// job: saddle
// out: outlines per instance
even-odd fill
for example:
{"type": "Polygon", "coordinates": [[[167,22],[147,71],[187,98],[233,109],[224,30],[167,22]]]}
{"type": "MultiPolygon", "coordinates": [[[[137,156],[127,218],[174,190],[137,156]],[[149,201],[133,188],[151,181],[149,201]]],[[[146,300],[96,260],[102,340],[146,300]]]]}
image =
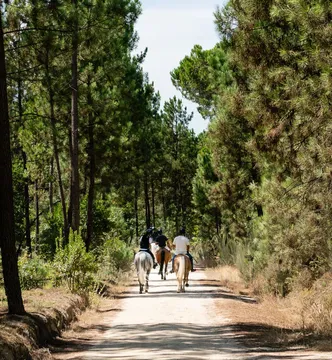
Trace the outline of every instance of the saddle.
{"type": "Polygon", "coordinates": [[[179,256],[184,256],[188,258],[189,260],[189,256],[186,254],[178,254],[173,257],[175,258],[179,256]]]}

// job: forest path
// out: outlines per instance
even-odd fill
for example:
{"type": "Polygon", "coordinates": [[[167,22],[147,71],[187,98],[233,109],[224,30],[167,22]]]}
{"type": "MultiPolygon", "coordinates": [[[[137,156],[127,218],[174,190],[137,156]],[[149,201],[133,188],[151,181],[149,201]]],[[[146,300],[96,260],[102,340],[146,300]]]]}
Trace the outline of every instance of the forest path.
{"type": "Polygon", "coordinates": [[[203,269],[190,274],[188,287],[186,293],[177,294],[177,283],[174,275],[169,275],[167,281],[161,280],[155,269],[150,276],[150,288],[148,294],[138,294],[138,285],[128,288],[121,305],[121,309],[115,315],[110,311],[103,312],[102,324],[97,327],[103,330],[94,341],[93,345],[84,351],[76,352],[69,348],[55,358],[70,360],[91,360],[122,359],[126,360],[143,359],[189,359],[211,359],[302,359],[332,359],[331,354],[307,352],[302,349],[285,350],[258,347],[254,348],[248,348],[241,344],[239,339],[244,335],[236,332],[231,320],[226,318],[217,311],[216,304],[231,299],[250,303],[252,299],[239,296],[235,297],[225,288],[221,288],[218,282],[207,279],[203,269]]]}

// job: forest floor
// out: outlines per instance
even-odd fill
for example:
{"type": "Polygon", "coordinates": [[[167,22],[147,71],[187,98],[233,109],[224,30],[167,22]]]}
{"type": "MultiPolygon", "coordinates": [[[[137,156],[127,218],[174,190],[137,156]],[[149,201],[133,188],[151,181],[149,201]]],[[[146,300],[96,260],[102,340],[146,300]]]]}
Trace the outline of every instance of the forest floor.
{"type": "Polygon", "coordinates": [[[148,294],[138,294],[138,285],[133,278],[115,299],[103,298],[95,309],[84,312],[73,326],[55,341],[51,349],[52,355],[59,360],[126,359],[198,359],[332,359],[332,351],[331,342],[312,342],[312,338],[301,329],[299,316],[293,309],[280,306],[275,299],[268,299],[259,303],[244,289],[230,289],[221,282],[217,272],[200,268],[194,273],[190,273],[189,284],[186,293],[177,294],[175,275],[169,275],[166,281],[161,280],[155,269],[150,276],[150,288],[148,294]]]}

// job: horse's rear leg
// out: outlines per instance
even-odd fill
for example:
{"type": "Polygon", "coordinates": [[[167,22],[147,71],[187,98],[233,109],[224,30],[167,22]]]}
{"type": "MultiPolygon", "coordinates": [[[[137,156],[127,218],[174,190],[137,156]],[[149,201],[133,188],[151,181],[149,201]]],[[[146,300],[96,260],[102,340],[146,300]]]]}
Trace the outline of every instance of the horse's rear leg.
{"type": "Polygon", "coordinates": [[[168,273],[167,269],[168,267],[168,263],[165,263],[164,279],[165,280],[166,280],[166,276],[168,273]]]}
{"type": "Polygon", "coordinates": [[[145,288],[145,293],[147,293],[149,288],[148,281],[149,277],[149,273],[148,271],[146,275],[145,288]]]}
{"type": "Polygon", "coordinates": [[[159,274],[161,275],[161,279],[163,279],[163,268],[164,264],[162,260],[160,264],[160,269],[159,274]]]}
{"type": "Polygon", "coordinates": [[[185,286],[187,286],[188,288],[189,284],[188,281],[189,273],[190,272],[188,272],[185,277],[185,286]]]}
{"type": "Polygon", "coordinates": [[[143,290],[143,284],[139,284],[139,293],[142,294],[143,290]]]}

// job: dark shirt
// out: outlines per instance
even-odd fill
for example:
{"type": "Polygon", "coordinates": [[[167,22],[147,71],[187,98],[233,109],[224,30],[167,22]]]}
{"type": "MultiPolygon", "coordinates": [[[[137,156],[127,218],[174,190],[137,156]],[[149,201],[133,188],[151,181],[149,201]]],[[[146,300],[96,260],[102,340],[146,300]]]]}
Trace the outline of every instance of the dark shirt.
{"type": "Polygon", "coordinates": [[[156,238],[156,243],[161,247],[165,247],[166,245],[166,243],[168,239],[165,235],[162,234],[160,235],[156,238]]]}
{"type": "Polygon", "coordinates": [[[147,249],[149,249],[150,244],[149,241],[149,236],[147,235],[143,235],[140,240],[140,248],[147,249]]]}

